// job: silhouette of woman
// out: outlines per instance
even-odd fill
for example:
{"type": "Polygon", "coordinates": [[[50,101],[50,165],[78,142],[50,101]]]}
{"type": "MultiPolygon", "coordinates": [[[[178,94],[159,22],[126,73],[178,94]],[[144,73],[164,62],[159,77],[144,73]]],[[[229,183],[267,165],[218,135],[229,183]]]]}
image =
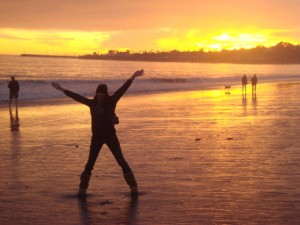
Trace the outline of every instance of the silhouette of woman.
{"type": "Polygon", "coordinates": [[[86,164],[85,168],[80,177],[80,181],[78,197],[85,197],[94,165],[103,144],[106,144],[114,156],[119,165],[122,169],[124,177],[131,190],[132,195],[138,195],[138,189],[136,180],[132,171],[125,159],[122,152],[118,138],[116,134],[115,124],[118,123],[117,118],[115,114],[115,110],[117,103],[130,86],[135,78],[144,75],[144,70],[137,70],[113,95],[109,96],[108,89],[106,84],[99,84],[96,90],[96,93],[93,99],[89,99],[66,89],[62,88],[58,83],[54,82],[51,84],[54,88],[62,92],[69,97],[79,102],[88,106],[90,110],[92,121],[92,135],[88,160],[86,164]]]}

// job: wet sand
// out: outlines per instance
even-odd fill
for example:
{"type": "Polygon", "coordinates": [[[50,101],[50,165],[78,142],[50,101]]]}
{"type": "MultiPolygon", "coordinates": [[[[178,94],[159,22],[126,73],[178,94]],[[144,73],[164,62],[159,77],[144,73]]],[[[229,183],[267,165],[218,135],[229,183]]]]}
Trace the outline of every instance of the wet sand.
{"type": "Polygon", "coordinates": [[[231,94],[225,94],[224,89],[151,94],[134,96],[126,95],[119,103],[117,111],[121,123],[117,126],[118,134],[125,157],[135,173],[141,194],[138,199],[132,199],[119,167],[107,147],[102,148],[91,179],[87,200],[77,200],[76,195],[80,174],[87,160],[90,137],[90,118],[88,108],[68,100],[57,102],[50,101],[31,104],[20,103],[19,114],[19,127],[15,125],[15,111],[12,109],[12,121],[7,107],[0,106],[0,161],[1,180],[0,193],[0,224],[210,224],[300,224],[300,97],[300,82],[259,85],[256,97],[251,94],[249,85],[247,96],[242,95],[240,87],[232,87],[231,94]]]}

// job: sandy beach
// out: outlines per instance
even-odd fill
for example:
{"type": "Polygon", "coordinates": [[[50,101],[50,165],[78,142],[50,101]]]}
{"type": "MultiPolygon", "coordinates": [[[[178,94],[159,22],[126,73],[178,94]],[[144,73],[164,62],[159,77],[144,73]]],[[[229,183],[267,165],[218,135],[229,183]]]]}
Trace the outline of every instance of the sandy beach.
{"type": "Polygon", "coordinates": [[[80,200],[76,198],[80,175],[87,160],[91,134],[89,108],[68,100],[43,102],[34,104],[21,102],[18,112],[20,126],[14,125],[16,117],[14,108],[11,119],[8,108],[4,104],[0,108],[0,172],[0,224],[37,224],[41,225],[80,224],[193,224],[218,225],[230,224],[295,225],[300,223],[300,97],[300,82],[259,84],[256,96],[252,96],[249,84],[246,96],[242,95],[240,86],[231,87],[231,94],[225,94],[224,90],[202,90],[149,94],[127,95],[119,102],[117,113],[121,121],[117,128],[118,134],[125,157],[132,168],[139,184],[140,194],[138,199],[132,199],[120,169],[106,146],[101,150],[93,172],[86,200],[80,200]]]}

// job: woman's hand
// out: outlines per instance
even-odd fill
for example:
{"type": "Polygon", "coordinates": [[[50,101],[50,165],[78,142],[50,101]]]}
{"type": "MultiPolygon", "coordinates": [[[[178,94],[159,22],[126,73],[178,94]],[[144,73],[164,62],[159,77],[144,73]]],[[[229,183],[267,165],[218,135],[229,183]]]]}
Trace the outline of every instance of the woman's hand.
{"type": "Polygon", "coordinates": [[[134,73],[131,77],[131,80],[133,80],[137,77],[145,75],[144,74],[144,70],[142,69],[143,70],[139,70],[134,73]]]}
{"type": "Polygon", "coordinates": [[[55,82],[53,82],[51,83],[54,88],[58,90],[63,92],[64,90],[65,92],[65,89],[61,87],[59,83],[55,82]]]}

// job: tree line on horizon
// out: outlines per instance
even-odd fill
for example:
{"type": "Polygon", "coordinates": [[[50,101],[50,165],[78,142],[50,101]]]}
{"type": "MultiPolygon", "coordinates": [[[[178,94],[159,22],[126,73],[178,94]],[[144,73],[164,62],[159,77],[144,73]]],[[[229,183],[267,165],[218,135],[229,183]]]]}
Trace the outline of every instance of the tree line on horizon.
{"type": "Polygon", "coordinates": [[[224,50],[218,51],[210,51],[206,52],[201,49],[197,51],[180,51],[176,50],[168,51],[155,51],[132,52],[129,50],[125,51],[111,50],[104,54],[100,54],[96,53],[79,56],[79,58],[84,59],[114,60],[143,61],[175,62],[191,62],[214,63],[300,63],[300,45],[295,45],[285,42],[281,42],[276,45],[271,47],[259,46],[249,49],[224,50]]]}

